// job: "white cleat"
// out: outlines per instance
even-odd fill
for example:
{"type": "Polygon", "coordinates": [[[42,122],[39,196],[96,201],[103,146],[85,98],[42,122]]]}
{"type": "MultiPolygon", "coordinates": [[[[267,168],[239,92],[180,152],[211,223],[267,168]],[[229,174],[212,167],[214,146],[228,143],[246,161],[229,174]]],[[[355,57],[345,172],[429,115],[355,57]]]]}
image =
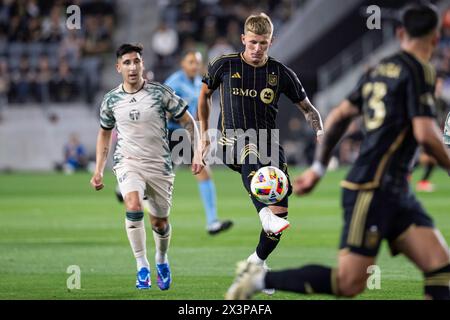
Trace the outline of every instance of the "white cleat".
{"type": "MultiPolygon", "coordinates": [[[[267,264],[266,261],[261,260],[256,254],[257,253],[254,253],[247,258],[247,262],[254,264],[260,267],[262,267],[265,272],[270,271],[270,269],[267,264]]],[[[270,296],[274,294],[275,293],[275,289],[263,289],[260,291],[270,296]]]]}
{"type": "Polygon", "coordinates": [[[247,261],[240,261],[237,265],[236,273],[237,275],[234,282],[230,287],[225,295],[225,300],[247,300],[251,298],[255,293],[259,291],[257,283],[263,279],[266,273],[263,267],[252,263],[247,261]]]}
{"type": "Polygon", "coordinates": [[[277,216],[278,215],[273,214],[271,210],[268,208],[263,208],[259,213],[261,224],[262,222],[262,227],[264,231],[268,234],[273,234],[277,235],[278,234],[289,227],[290,223],[285,219],[277,216]]]}

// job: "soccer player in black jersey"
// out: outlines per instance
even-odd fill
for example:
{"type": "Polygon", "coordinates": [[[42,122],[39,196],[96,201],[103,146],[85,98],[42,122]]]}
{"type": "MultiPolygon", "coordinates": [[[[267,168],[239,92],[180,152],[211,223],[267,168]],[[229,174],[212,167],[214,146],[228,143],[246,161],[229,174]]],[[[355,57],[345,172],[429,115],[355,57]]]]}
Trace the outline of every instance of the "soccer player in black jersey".
{"type": "MultiPolygon", "coordinates": [[[[240,173],[246,190],[250,193],[250,182],[252,177],[259,168],[266,165],[277,166],[287,174],[287,169],[283,150],[277,141],[276,124],[279,97],[283,93],[300,108],[319,138],[323,135],[322,123],[319,113],[310,102],[296,74],[288,68],[268,55],[268,50],[272,42],[273,25],[269,17],[263,14],[249,16],[246,20],[242,37],[242,42],[245,47],[244,52],[226,55],[217,58],[209,64],[207,73],[204,77],[199,100],[198,111],[205,151],[210,143],[207,134],[212,92],[220,87],[220,103],[221,109],[218,126],[222,134],[218,143],[223,147],[224,163],[232,169],[240,173]]],[[[286,220],[288,212],[288,196],[275,205],[268,206],[251,197],[260,217],[263,227],[256,250],[248,259],[267,268],[265,261],[278,244],[282,231],[290,225],[286,220]]]]}
{"type": "Polygon", "coordinates": [[[424,276],[424,296],[429,299],[450,299],[450,263],[449,250],[443,238],[422,206],[412,193],[407,179],[417,146],[421,145],[445,170],[450,170],[450,153],[442,142],[441,134],[434,116],[434,90],[435,74],[429,63],[433,50],[438,42],[438,14],[433,6],[422,4],[409,7],[403,11],[402,19],[403,25],[399,33],[401,45],[401,51],[383,60],[374,68],[363,76],[353,93],[329,114],[325,126],[324,141],[318,148],[313,166],[294,181],[294,193],[299,194],[308,193],[315,187],[324,173],[333,149],[345,132],[352,119],[360,114],[364,117],[365,137],[361,146],[360,154],[343,184],[343,196],[344,222],[337,268],[315,265],[307,265],[297,269],[268,272],[253,264],[240,262],[239,276],[227,292],[227,299],[247,299],[255,292],[267,287],[306,294],[311,293],[332,294],[338,296],[352,297],[362,292],[365,288],[368,275],[368,267],[375,264],[381,241],[387,239],[393,255],[402,253],[422,271],[424,276]]]}

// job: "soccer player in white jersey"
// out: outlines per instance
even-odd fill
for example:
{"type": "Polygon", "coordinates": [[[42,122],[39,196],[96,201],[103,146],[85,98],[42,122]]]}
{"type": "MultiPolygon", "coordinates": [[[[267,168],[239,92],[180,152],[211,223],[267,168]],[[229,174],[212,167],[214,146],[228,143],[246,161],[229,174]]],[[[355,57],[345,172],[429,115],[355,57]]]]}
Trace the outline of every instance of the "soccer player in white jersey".
{"type": "Polygon", "coordinates": [[[142,201],[145,194],[148,198],[150,218],[156,249],[155,259],[157,274],[157,284],[161,290],[169,289],[172,279],[167,254],[171,236],[171,227],[168,220],[171,203],[174,177],[167,133],[167,114],[180,122],[188,132],[194,151],[192,170],[193,174],[198,174],[203,168],[197,145],[198,129],[189,111],[186,102],[179,97],[169,88],[161,84],[144,80],[143,75],[144,67],[142,57],[142,45],[122,44],[116,52],[117,60],[116,69],[122,76],[123,82],[104,96],[100,111],[100,127],[97,139],[96,154],[96,167],[90,183],[97,190],[103,189],[103,175],[111,140],[111,131],[115,126],[118,133],[118,139],[114,157],[114,165],[113,170],[117,178],[121,192],[125,201],[126,213],[125,225],[128,238],[137,263],[137,273],[136,288],[141,289],[151,288],[150,268],[146,252],[146,234],[143,217],[143,206],[142,201]]]}

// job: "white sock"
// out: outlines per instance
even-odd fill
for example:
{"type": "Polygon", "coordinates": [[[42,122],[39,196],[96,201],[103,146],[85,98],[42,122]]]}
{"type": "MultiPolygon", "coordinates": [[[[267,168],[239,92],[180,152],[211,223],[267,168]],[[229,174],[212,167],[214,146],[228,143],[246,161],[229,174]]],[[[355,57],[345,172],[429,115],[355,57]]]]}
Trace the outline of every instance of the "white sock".
{"type": "Polygon", "coordinates": [[[257,255],[256,251],[250,255],[247,259],[247,261],[258,265],[263,265],[265,260],[263,260],[257,255]]]}
{"type": "Polygon", "coordinates": [[[155,257],[155,261],[157,264],[168,263],[168,259],[167,254],[169,247],[171,236],[171,226],[172,225],[168,224],[166,231],[163,235],[160,234],[154,230],[153,231],[153,235],[155,242],[156,252],[155,257]]]}
{"type": "Polygon", "coordinates": [[[137,266],[137,268],[138,272],[141,268],[145,267],[149,269],[150,269],[149,262],[146,255],[139,257],[136,258],[137,266]]]}
{"type": "Polygon", "coordinates": [[[149,268],[149,263],[146,256],[146,235],[145,228],[143,220],[139,221],[131,221],[125,218],[125,223],[127,235],[134,255],[136,259],[137,265],[137,269],[139,270],[143,267],[149,268]]]}
{"type": "Polygon", "coordinates": [[[264,289],[265,289],[265,283],[264,278],[265,280],[266,271],[265,271],[255,276],[254,280],[253,278],[253,283],[254,285],[256,290],[260,291],[264,289]]]}

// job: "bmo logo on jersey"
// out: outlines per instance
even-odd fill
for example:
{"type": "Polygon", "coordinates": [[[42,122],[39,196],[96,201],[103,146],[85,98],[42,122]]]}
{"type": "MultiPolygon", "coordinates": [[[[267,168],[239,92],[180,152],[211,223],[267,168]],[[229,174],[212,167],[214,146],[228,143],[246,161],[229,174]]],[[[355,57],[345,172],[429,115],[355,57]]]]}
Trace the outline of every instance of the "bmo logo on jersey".
{"type": "Polygon", "coordinates": [[[253,98],[257,96],[257,91],[253,89],[234,88],[232,88],[232,89],[232,93],[233,95],[242,96],[249,96],[253,98]]]}
{"type": "MultiPolygon", "coordinates": [[[[258,92],[254,89],[233,88],[232,88],[231,92],[233,95],[240,96],[250,97],[254,98],[258,96],[258,92]]],[[[261,91],[261,92],[259,96],[262,102],[266,104],[270,104],[273,100],[275,96],[274,91],[270,88],[266,88],[261,91]]]]}
{"type": "Polygon", "coordinates": [[[134,109],[130,111],[129,116],[131,120],[136,121],[140,118],[140,112],[138,110],[134,109]]]}

